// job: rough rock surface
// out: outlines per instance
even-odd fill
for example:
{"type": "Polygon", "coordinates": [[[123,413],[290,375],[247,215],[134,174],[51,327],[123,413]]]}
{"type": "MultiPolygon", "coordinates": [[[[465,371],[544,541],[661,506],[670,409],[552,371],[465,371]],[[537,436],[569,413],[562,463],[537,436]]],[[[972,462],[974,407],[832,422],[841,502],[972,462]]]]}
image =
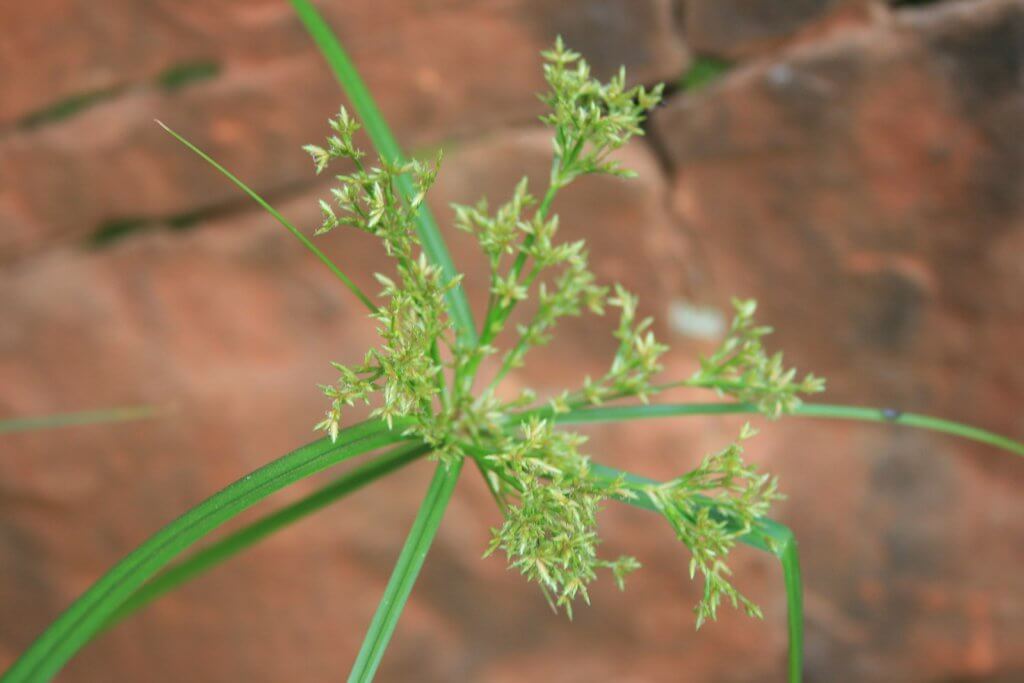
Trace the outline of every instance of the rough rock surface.
{"type": "Polygon", "coordinates": [[[776,341],[800,363],[833,377],[832,396],[848,401],[866,392],[893,404],[961,415],[974,422],[1013,434],[1024,429],[1018,404],[1024,393],[1024,371],[1010,362],[1024,330],[1019,293],[1024,285],[1024,216],[1020,199],[1024,183],[1024,145],[1019,134],[1024,121],[1024,3],[987,1],[900,13],[894,23],[852,33],[740,70],[716,87],[677,99],[656,118],[656,130],[675,171],[674,206],[684,226],[707,255],[708,294],[757,294],[767,318],[780,329],[776,341]]]}
{"type": "MultiPolygon", "coordinates": [[[[308,182],[308,159],[300,147],[319,134],[342,100],[338,87],[286,2],[162,3],[119,2],[126,7],[98,14],[91,3],[55,1],[17,8],[13,21],[26,27],[0,53],[0,73],[6,74],[4,107],[18,108],[6,116],[13,125],[4,136],[0,117],[0,259],[7,259],[63,241],[77,240],[113,223],[136,220],[188,220],[193,213],[220,207],[237,195],[232,187],[196,177],[194,159],[152,122],[159,117],[230,168],[246,171],[246,179],[258,192],[282,192],[308,182]],[[16,122],[82,94],[112,90],[110,95],[44,126],[16,122]],[[207,62],[220,70],[214,76],[169,90],[156,82],[169,70],[207,62]],[[71,18],[59,29],[75,32],[65,51],[39,48],[59,12],[93,27],[72,29],[71,18]],[[144,39],[131,26],[146,26],[144,39]],[[126,70],[112,70],[111,64],[126,64],[126,70]]],[[[542,110],[534,94],[543,87],[538,53],[560,33],[592,57],[596,69],[604,74],[624,63],[634,80],[669,80],[684,67],[686,54],[673,32],[669,0],[574,2],[552,5],[544,2],[422,3],[332,3],[327,12],[401,140],[412,148],[532,119],[542,110]],[[374,27],[388,26],[384,38],[374,27]]]]}
{"type": "Polygon", "coordinates": [[[689,46],[698,53],[725,59],[738,60],[769,54],[790,43],[819,39],[824,34],[862,22],[883,9],[883,4],[877,0],[788,0],[784,2],[764,2],[760,0],[677,0],[677,17],[689,46]]]}

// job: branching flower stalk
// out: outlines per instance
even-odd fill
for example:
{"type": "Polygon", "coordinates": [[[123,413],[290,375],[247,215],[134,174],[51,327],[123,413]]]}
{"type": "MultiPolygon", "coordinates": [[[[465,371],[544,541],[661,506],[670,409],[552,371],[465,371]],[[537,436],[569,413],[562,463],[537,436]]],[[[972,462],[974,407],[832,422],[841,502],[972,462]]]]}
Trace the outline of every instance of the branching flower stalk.
{"type": "Polygon", "coordinates": [[[355,170],[338,176],[330,201],[322,200],[320,235],[345,226],[377,236],[396,265],[393,275],[378,274],[380,303],[371,310],[382,344],[367,352],[361,364],[350,367],[335,362],[338,380],[321,388],[331,403],[318,428],[337,438],[347,406],[375,403],[371,415],[407,425],[406,435],[425,441],[435,458],[450,465],[466,457],[476,460],[503,509],[504,521],[493,533],[486,555],[502,550],[512,567],[537,584],[552,607],[571,614],[576,598],[589,602],[588,588],[600,570],[608,570],[621,588],[627,574],[641,566],[634,557],[604,558],[599,553],[598,514],[606,500],[647,497],[691,552],[690,574],[704,577],[704,594],[696,609],[698,626],[714,616],[723,599],[755,616],[761,612],[731,584],[727,555],[740,537],[750,532],[780,496],[774,479],[742,460],[743,443],[755,433],[745,426],[735,443],[705,458],[698,468],[659,486],[593,476],[581,434],[556,427],[550,418],[573,409],[631,397],[644,401],[665,388],[682,385],[712,389],[752,403],[771,418],[794,411],[802,395],[823,390],[823,383],[812,375],[797,381],[795,370],[784,368],[781,355],[767,356],[761,341],[770,329],[753,324],[754,302],[736,302],[736,317],[727,339],[690,380],[655,384],[667,347],[653,336],[651,319],[638,317],[638,299],[619,285],[601,285],[590,269],[585,243],[558,241],[559,217],[550,210],[558,191],[586,175],[605,174],[628,178],[634,174],[616,163],[611,154],[640,134],[646,113],[660,101],[662,88],[627,87],[624,69],[605,84],[594,78],[587,63],[560,40],[543,54],[549,91],[542,99],[550,109],[541,119],[553,130],[553,158],[548,186],[539,202],[523,177],[506,202],[492,210],[484,200],[472,206],[454,205],[454,227],[474,235],[490,268],[489,301],[477,344],[461,343],[445,306],[445,293],[457,284],[428,261],[415,228],[416,215],[438,173],[440,161],[364,164],[365,153],[353,142],[359,125],[344,108],[329,124],[333,132],[323,146],[307,145],[319,174],[340,159],[355,170]],[[543,402],[529,388],[510,399],[499,398],[498,388],[507,374],[523,366],[529,349],[551,342],[553,327],[565,316],[602,315],[609,309],[618,311],[617,350],[606,373],[543,402]],[[538,302],[530,318],[518,326],[490,381],[474,396],[473,387],[484,360],[501,352],[495,344],[517,304],[532,297],[538,302]],[[397,187],[403,174],[412,178],[416,193],[407,201],[397,187]]]}

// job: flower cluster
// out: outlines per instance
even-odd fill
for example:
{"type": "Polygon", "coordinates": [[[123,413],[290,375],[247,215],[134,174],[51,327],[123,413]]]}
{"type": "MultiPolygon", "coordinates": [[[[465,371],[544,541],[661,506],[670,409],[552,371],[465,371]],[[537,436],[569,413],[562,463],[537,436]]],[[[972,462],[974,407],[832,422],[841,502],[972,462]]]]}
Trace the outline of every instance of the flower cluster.
{"type": "Polygon", "coordinates": [[[414,225],[415,216],[436,178],[441,159],[440,154],[432,164],[415,161],[396,163],[381,159],[378,167],[367,169],[361,162],[366,153],[356,147],[353,136],[361,126],[351,118],[343,106],[338,116],[327,121],[336,134],[328,138],[326,148],[310,145],[303,147],[313,158],[318,175],[334,160],[343,159],[351,161],[356,170],[349,174],[335,176],[339,186],[332,190],[335,206],[324,200],[319,201],[324,220],[316,234],[323,234],[341,226],[351,226],[379,237],[390,255],[401,261],[410,259],[416,244],[414,225]],[[417,193],[406,202],[399,186],[403,176],[411,176],[417,193]]]}
{"type": "MultiPolygon", "coordinates": [[[[323,222],[318,234],[346,225],[378,236],[396,265],[393,276],[379,275],[381,304],[370,312],[382,341],[354,368],[335,363],[339,379],[322,389],[331,402],[325,419],[316,426],[336,438],[346,406],[378,400],[372,413],[422,439],[444,463],[471,457],[479,466],[504,513],[504,522],[494,532],[487,554],[500,550],[527,579],[538,583],[552,607],[570,611],[577,596],[589,601],[588,587],[601,569],[609,570],[619,586],[640,563],[630,557],[600,558],[597,514],[606,500],[646,497],[660,510],[692,553],[691,575],[699,571],[705,579],[705,596],[698,608],[698,622],[713,616],[722,598],[757,612],[729,583],[726,556],[738,537],[750,530],[777,497],[775,483],[743,462],[739,443],[705,460],[698,469],[657,487],[595,475],[582,448],[584,436],[554,426],[547,417],[579,407],[630,397],[644,401],[664,387],[653,383],[667,348],[653,337],[651,318],[638,318],[638,299],[618,285],[610,288],[599,283],[590,268],[584,242],[558,242],[559,219],[550,210],[558,190],[592,172],[629,176],[609,155],[641,132],[645,114],[660,101],[661,89],[626,88],[624,71],[605,84],[591,77],[588,64],[559,41],[544,55],[550,113],[541,118],[554,129],[554,153],[548,186],[539,202],[523,178],[507,201],[493,210],[485,203],[454,207],[454,226],[475,236],[491,270],[488,309],[476,344],[457,343],[444,298],[459,278],[449,280],[425,257],[415,225],[418,211],[437,174],[440,161],[383,161],[368,169],[353,137],[360,126],[343,110],[330,123],[333,133],[324,146],[306,146],[319,173],[339,159],[353,170],[338,176],[331,202],[322,201],[323,222]],[[613,333],[619,344],[607,373],[542,404],[530,389],[511,399],[499,398],[497,388],[508,373],[522,366],[529,349],[548,342],[559,319],[588,312],[602,316],[608,307],[619,310],[619,322],[613,333]],[[517,304],[531,297],[537,302],[530,318],[516,327],[514,338],[490,380],[475,395],[473,389],[483,359],[499,352],[494,343],[517,304]]],[[[691,381],[753,401],[768,415],[786,411],[800,392],[817,388],[813,378],[795,384],[792,372],[781,369],[781,357],[766,358],[759,341],[765,330],[752,324],[753,305],[742,304],[730,338],[691,381]]]]}
{"type": "Polygon", "coordinates": [[[371,312],[383,344],[367,353],[362,364],[353,368],[334,363],[340,377],[335,384],[321,387],[332,404],[317,428],[326,430],[334,440],[338,434],[344,408],[358,402],[369,403],[373,393],[381,393],[384,403],[372,412],[392,424],[396,416],[413,419],[411,431],[442,452],[446,445],[447,430],[440,427],[436,418],[435,398],[443,381],[443,367],[438,344],[454,346],[444,298],[447,291],[458,285],[458,278],[446,282],[439,268],[429,262],[421,248],[414,224],[416,213],[436,176],[440,159],[430,166],[421,162],[389,163],[381,158],[379,166],[367,169],[362,162],[365,153],[357,148],[352,137],[360,127],[343,107],[338,116],[328,122],[335,133],[324,147],[309,145],[304,148],[313,158],[319,174],[334,160],[348,160],[356,170],[336,177],[338,184],[332,191],[334,204],[320,200],[323,219],[318,235],[346,225],[379,236],[388,254],[396,260],[396,278],[377,274],[384,303],[371,312]],[[398,185],[405,174],[411,175],[418,194],[406,202],[398,185]]]}
{"type": "Polygon", "coordinates": [[[529,580],[537,582],[552,608],[564,607],[571,617],[574,598],[581,596],[589,604],[588,586],[599,568],[609,568],[621,588],[626,574],[640,566],[634,557],[624,556],[612,561],[598,557],[597,513],[603,501],[612,496],[630,495],[622,480],[607,482],[590,476],[589,460],[577,451],[586,439],[577,433],[555,430],[548,422],[535,418],[522,424],[520,437],[509,442],[502,453],[486,457],[503,490],[512,492],[517,498],[516,504],[506,506],[504,524],[494,531],[486,556],[501,548],[509,558],[511,566],[517,569],[529,580]]]}
{"type": "Polygon", "coordinates": [[[627,176],[633,174],[608,158],[610,153],[626,144],[632,136],[643,134],[641,126],[647,112],[661,101],[663,84],[649,91],[642,86],[626,89],[624,67],[606,85],[592,77],[589,66],[580,54],[567,49],[559,36],[552,50],[543,52],[545,77],[552,90],[542,98],[551,111],[541,119],[555,129],[554,144],[555,155],[566,162],[554,180],[565,185],[580,175],[595,172],[627,176]]]}
{"type": "Polygon", "coordinates": [[[757,520],[766,515],[771,504],[782,497],[778,492],[776,479],[760,472],[742,459],[743,443],[757,433],[748,424],[743,427],[737,441],[720,452],[705,457],[700,466],[682,476],[662,484],[643,487],[643,492],[671,524],[678,537],[689,549],[692,555],[689,570],[691,578],[699,571],[705,580],[704,596],[696,608],[698,629],[705,620],[715,618],[723,596],[735,607],[740,605],[752,616],[761,616],[759,608],[738,592],[727,578],[731,573],[725,561],[731,549],[741,537],[752,531],[757,520]]]}
{"type": "Polygon", "coordinates": [[[773,417],[791,413],[801,403],[800,394],[821,393],[825,387],[824,379],[809,374],[797,381],[796,369],[784,367],[781,351],[769,356],[762,345],[762,338],[772,332],[771,327],[755,325],[754,318],[757,306],[755,300],[733,300],[735,315],[727,339],[711,357],[701,359],[700,369],[685,385],[712,389],[755,405],[762,414],[773,417]]]}

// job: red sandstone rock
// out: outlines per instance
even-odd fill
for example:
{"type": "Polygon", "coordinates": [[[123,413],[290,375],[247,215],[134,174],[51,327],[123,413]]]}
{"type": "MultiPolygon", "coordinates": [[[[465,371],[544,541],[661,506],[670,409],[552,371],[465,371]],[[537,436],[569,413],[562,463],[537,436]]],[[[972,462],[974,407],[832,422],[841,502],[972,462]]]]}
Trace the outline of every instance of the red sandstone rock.
{"type": "Polygon", "coordinates": [[[764,2],[760,0],[677,0],[677,15],[688,45],[697,53],[733,60],[746,59],[777,51],[780,47],[798,42],[820,39],[823,34],[835,32],[866,21],[884,10],[883,3],[878,0],[788,0],[784,2],[764,2]]]}
{"type": "MultiPolygon", "coordinates": [[[[214,4],[193,1],[165,9],[158,4],[123,3],[125,10],[55,1],[18,9],[11,21],[15,42],[1,54],[0,73],[4,73],[8,122],[82,91],[122,88],[114,95],[59,121],[26,129],[12,128],[0,140],[0,259],[15,257],[57,242],[78,240],[115,221],[184,217],[229,202],[234,192],[227,184],[196,181],[194,158],[152,123],[158,117],[198,144],[262,192],[287,192],[310,181],[302,145],[322,138],[327,120],[342,101],[339,87],[284,1],[214,4]],[[201,58],[221,65],[216,77],[168,93],[152,83],[159,72],[201,58]],[[40,46],[60,11],[77,19],[59,25],[73,35],[64,51],[40,46]]],[[[544,87],[539,52],[559,34],[587,55],[602,74],[624,63],[635,81],[670,80],[683,69],[685,55],[672,27],[669,0],[589,2],[577,0],[553,6],[539,1],[422,7],[415,3],[334,3],[324,7],[402,142],[410,149],[506,124],[532,121],[542,110],[534,94],[544,87]]]]}
{"type": "Polygon", "coordinates": [[[655,119],[657,132],[675,169],[675,206],[681,221],[707,255],[708,296],[721,300],[730,293],[759,296],[765,319],[780,329],[774,343],[789,351],[791,360],[831,377],[831,394],[836,400],[863,397],[955,415],[1015,435],[1024,433],[1018,406],[1024,393],[1024,373],[1012,359],[1024,331],[1018,293],[1024,285],[1024,272],[1008,264],[1020,261],[1024,146],[1018,133],[1024,123],[1024,100],[1021,95],[1024,4],[991,0],[901,13],[892,25],[854,32],[736,72],[717,87],[677,99],[655,119]]]}

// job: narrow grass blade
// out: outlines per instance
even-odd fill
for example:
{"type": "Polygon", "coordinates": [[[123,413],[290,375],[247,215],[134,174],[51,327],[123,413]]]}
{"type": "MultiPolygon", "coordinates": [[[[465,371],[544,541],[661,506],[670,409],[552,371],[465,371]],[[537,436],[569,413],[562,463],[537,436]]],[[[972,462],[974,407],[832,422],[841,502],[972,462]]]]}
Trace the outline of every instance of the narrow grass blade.
{"type": "MultiPolygon", "coordinates": [[[[890,409],[824,404],[803,404],[796,409],[792,416],[815,418],[840,419],[900,425],[944,433],[992,446],[1024,457],[1024,443],[981,429],[948,420],[890,409]]],[[[743,403],[684,403],[611,406],[578,409],[551,417],[555,422],[566,424],[625,421],[630,420],[698,415],[753,414],[760,413],[754,405],[743,403]]]]}
{"type": "MultiPolygon", "coordinates": [[[[766,518],[761,520],[756,529],[741,537],[741,542],[757,549],[774,555],[780,560],[787,598],[787,617],[789,642],[788,653],[788,679],[790,683],[799,683],[802,679],[803,644],[804,633],[803,621],[802,583],[795,536],[789,528],[776,521],[766,518]]],[[[658,484],[655,480],[601,465],[592,463],[591,470],[595,476],[613,481],[620,476],[635,484],[658,484]]],[[[621,502],[660,514],[658,510],[648,498],[641,496],[634,498],[621,498],[621,502]]],[[[695,502],[714,508],[713,500],[698,495],[695,502]]]]}
{"type": "Polygon", "coordinates": [[[407,424],[396,424],[393,432],[382,421],[372,420],[342,430],[337,443],[321,439],[300,448],[247,475],[191,509],[153,535],[97,581],[49,626],[0,679],[1,683],[38,683],[50,680],[77,651],[94,636],[125,601],[149,579],[185,549],[225,522],[281,488],[344,460],[407,439],[401,435],[407,424]]]}
{"type": "Polygon", "coordinates": [[[451,466],[439,462],[432,481],[402,550],[349,677],[349,683],[369,683],[373,678],[431,545],[457,481],[462,464],[460,460],[451,466]]]}
{"type": "MultiPolygon", "coordinates": [[[[291,0],[291,4],[347,96],[375,148],[384,159],[396,163],[405,158],[387,122],[353,62],[332,29],[309,0],[291,0]]],[[[425,252],[432,263],[441,269],[446,280],[451,281],[459,276],[438,225],[427,203],[422,203],[416,215],[417,230],[425,252]]],[[[462,285],[458,284],[445,294],[449,314],[454,323],[459,344],[468,348],[478,343],[473,315],[462,285]]],[[[416,194],[409,177],[401,176],[398,181],[399,190],[407,201],[411,201],[416,194]]],[[[478,463],[477,468],[486,483],[486,477],[478,463]]],[[[375,654],[378,661],[383,652],[375,654]]],[[[390,636],[389,630],[385,643],[390,636]]]]}
{"type": "Polygon", "coordinates": [[[148,419],[158,416],[162,410],[149,406],[130,406],[117,408],[57,414],[44,416],[13,418],[0,420],[0,434],[22,431],[35,430],[47,430],[73,426],[103,423],[112,423],[148,419]]]}
{"type": "Polygon", "coordinates": [[[354,469],[314,492],[234,532],[221,540],[202,549],[156,576],[137,591],[110,617],[104,626],[105,630],[169,592],[188,582],[257,543],[268,536],[318,511],[344,497],[414,461],[429,451],[427,446],[415,443],[401,446],[354,469]]]}
{"type": "Polygon", "coordinates": [[[176,139],[212,166],[249,196],[301,242],[304,246],[329,268],[336,277],[372,312],[377,311],[376,307],[365,293],[336,265],[299,230],[290,222],[252,189],[208,155],[182,136],[158,120],[157,123],[176,139]]]}
{"type": "MultiPolygon", "coordinates": [[[[392,162],[401,161],[404,156],[387,123],[352,61],[327,23],[309,0],[291,0],[294,9],[318,47],[348,97],[374,145],[383,158],[392,162]]],[[[423,203],[417,215],[417,225],[424,249],[433,263],[442,269],[446,279],[450,280],[458,275],[447,247],[429,208],[423,203]]],[[[448,292],[447,301],[450,313],[456,325],[460,341],[469,346],[476,342],[476,333],[471,311],[463,289],[460,284],[448,292]]],[[[416,194],[408,177],[403,176],[399,182],[399,189],[408,200],[416,194]]]]}

